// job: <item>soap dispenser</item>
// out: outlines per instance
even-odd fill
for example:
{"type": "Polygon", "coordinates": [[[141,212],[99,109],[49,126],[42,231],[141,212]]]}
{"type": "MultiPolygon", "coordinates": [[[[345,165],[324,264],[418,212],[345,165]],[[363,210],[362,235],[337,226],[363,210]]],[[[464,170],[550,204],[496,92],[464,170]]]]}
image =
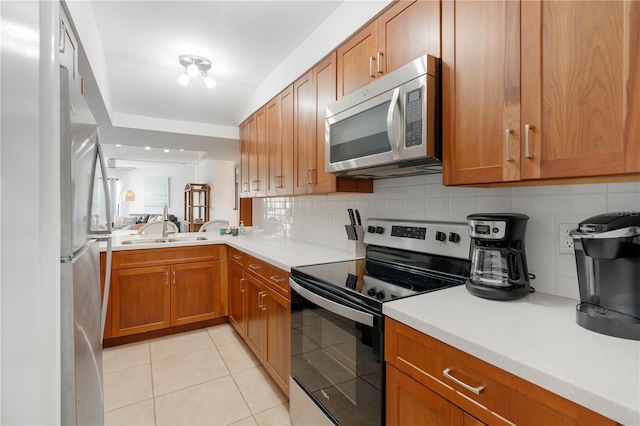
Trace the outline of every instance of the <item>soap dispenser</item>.
{"type": "Polygon", "coordinates": [[[245,227],[243,221],[240,221],[239,227],[238,230],[238,234],[240,235],[244,235],[245,233],[245,227]]]}

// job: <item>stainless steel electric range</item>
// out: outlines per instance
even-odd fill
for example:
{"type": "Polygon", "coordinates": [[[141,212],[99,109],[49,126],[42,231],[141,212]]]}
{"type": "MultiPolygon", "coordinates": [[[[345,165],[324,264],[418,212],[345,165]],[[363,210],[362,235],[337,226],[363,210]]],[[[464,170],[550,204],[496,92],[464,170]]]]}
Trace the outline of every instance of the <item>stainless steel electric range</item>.
{"type": "Polygon", "coordinates": [[[364,240],[367,245],[366,259],[313,265],[292,268],[290,282],[292,298],[291,305],[291,358],[290,403],[291,420],[294,425],[375,425],[384,424],[384,328],[382,305],[388,301],[464,284],[470,273],[470,239],[466,223],[377,219],[368,219],[364,240]]]}

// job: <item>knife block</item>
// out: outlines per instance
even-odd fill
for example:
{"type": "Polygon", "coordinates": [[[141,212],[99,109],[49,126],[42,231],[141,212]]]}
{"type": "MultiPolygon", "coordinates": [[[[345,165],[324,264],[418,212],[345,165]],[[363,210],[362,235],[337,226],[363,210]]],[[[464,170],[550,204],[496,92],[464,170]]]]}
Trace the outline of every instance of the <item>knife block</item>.
{"type": "Polygon", "coordinates": [[[364,229],[362,225],[354,225],[355,231],[356,229],[357,240],[347,240],[347,251],[350,256],[363,257],[366,255],[366,245],[363,241],[364,235],[364,229]]]}

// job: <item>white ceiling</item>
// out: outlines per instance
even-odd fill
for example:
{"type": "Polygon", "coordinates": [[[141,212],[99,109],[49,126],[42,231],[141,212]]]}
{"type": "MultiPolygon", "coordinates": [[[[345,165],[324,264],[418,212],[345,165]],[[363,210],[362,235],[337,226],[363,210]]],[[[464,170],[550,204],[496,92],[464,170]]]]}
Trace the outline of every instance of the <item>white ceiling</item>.
{"type": "Polygon", "coordinates": [[[145,159],[155,161],[171,161],[196,164],[203,158],[238,161],[237,139],[200,134],[196,131],[185,134],[158,130],[158,126],[112,126],[114,116],[120,121],[157,122],[162,121],[192,125],[237,127],[257,87],[280,64],[330,15],[344,2],[337,1],[132,1],[90,0],[103,48],[110,91],[111,111],[107,113],[103,98],[91,76],[86,76],[85,92],[94,99],[88,100],[101,127],[106,156],[123,160],[145,159]],[[177,58],[184,54],[195,54],[209,59],[214,63],[210,75],[218,82],[215,88],[207,90],[201,77],[192,78],[187,88],[179,85],[175,79],[184,71],[177,58]],[[151,151],[144,150],[143,146],[151,146],[151,151]]]}

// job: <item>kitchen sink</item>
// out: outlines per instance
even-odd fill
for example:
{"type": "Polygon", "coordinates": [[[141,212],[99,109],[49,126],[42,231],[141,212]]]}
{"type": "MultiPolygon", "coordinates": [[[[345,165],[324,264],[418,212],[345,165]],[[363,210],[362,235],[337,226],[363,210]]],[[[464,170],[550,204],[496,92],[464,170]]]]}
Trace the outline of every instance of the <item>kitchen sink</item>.
{"type": "Polygon", "coordinates": [[[180,237],[156,238],[134,239],[122,241],[122,244],[130,245],[133,244],[145,244],[164,243],[171,242],[194,241],[200,241],[207,240],[207,237],[197,236],[183,236],[185,237],[178,236],[180,237]]]}

